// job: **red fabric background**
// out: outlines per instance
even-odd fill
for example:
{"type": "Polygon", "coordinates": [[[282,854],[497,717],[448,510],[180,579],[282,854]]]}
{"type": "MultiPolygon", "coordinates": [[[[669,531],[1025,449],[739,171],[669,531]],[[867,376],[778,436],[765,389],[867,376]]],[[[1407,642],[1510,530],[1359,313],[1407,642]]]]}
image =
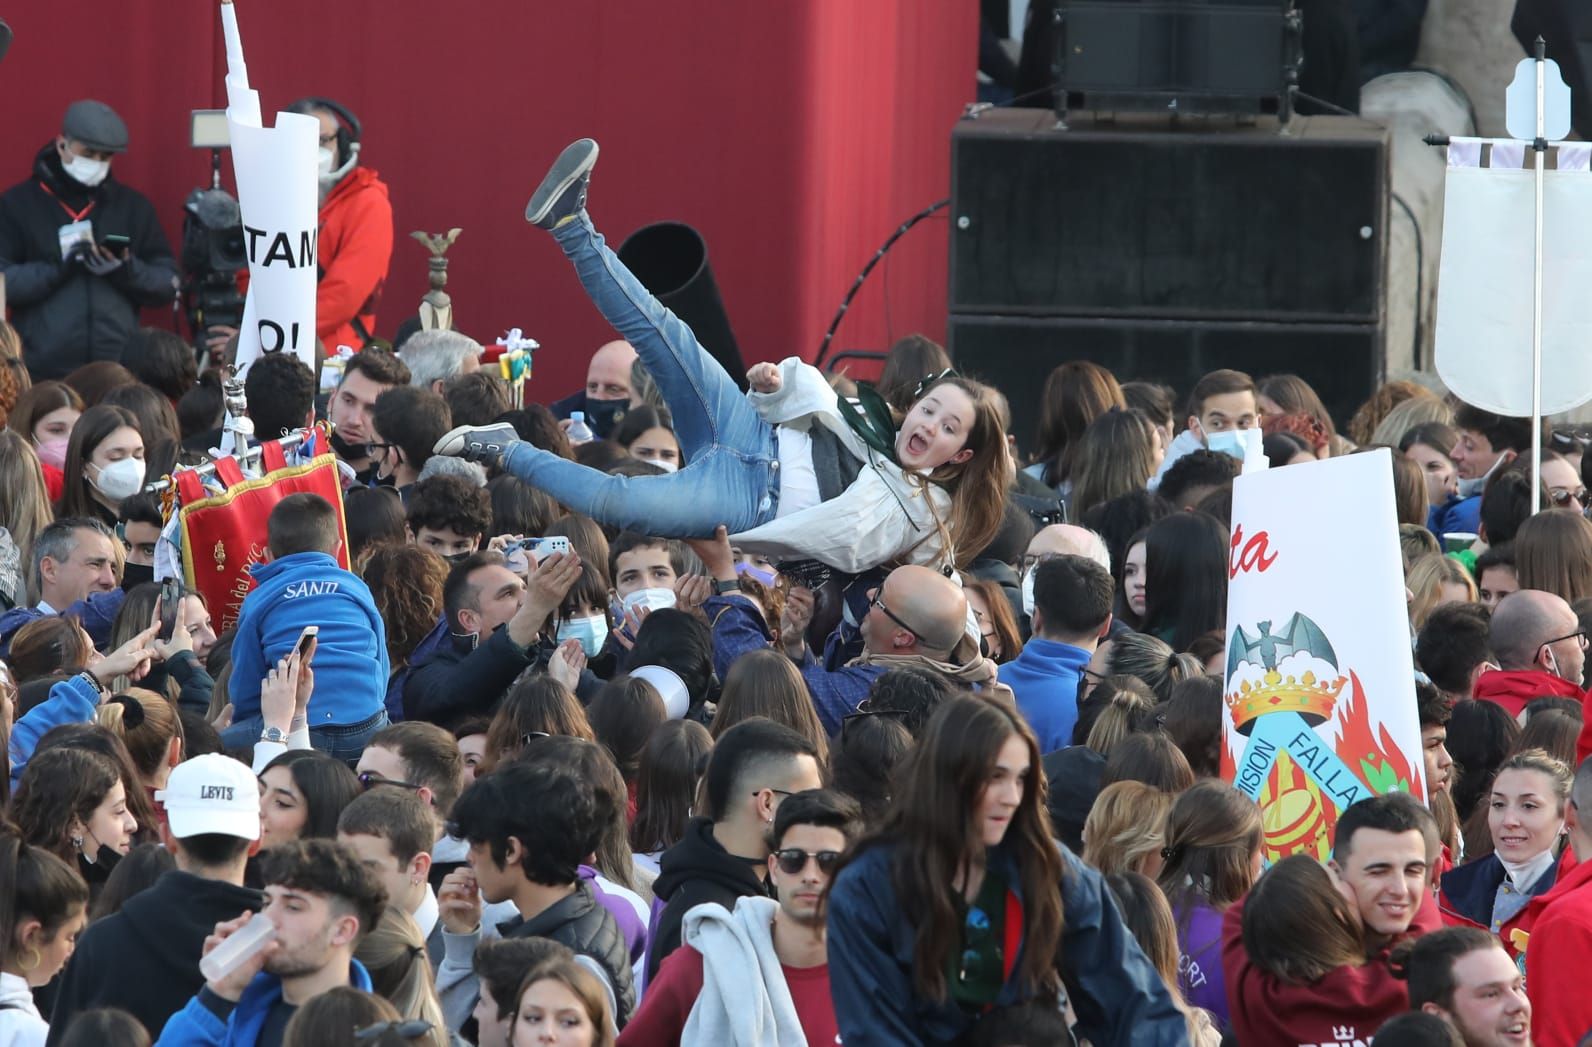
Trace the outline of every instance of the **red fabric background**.
{"type": "MultiPolygon", "coordinates": [[[[514,325],[541,342],[532,394],[544,400],[569,392],[582,380],[588,353],[610,335],[550,239],[521,221],[527,195],[563,144],[587,134],[603,144],[589,209],[615,245],[640,225],[670,218],[700,228],[747,362],[815,352],[834,310],[864,262],[901,220],[949,191],[949,130],[973,91],[978,11],[964,0],[802,0],[792,3],[673,2],[528,3],[504,0],[442,5],[411,0],[239,0],[239,16],[251,78],[269,112],[307,94],[327,95],[351,107],[366,124],[363,159],[391,185],[398,238],[378,332],[389,335],[426,290],[426,253],[407,233],[464,228],[451,254],[450,283],[459,327],[486,343],[514,325]]],[[[117,176],[152,197],[176,246],[182,197],[207,179],[208,154],[188,148],[188,110],[225,105],[218,7],[203,0],[137,1],[82,8],[38,2],[5,12],[17,38],[1,68],[0,185],[24,178],[34,151],[57,131],[66,104],[84,95],[108,101],[129,123],[133,149],[116,163],[117,176]]],[[[947,232],[943,216],[922,223],[898,245],[853,305],[834,347],[880,348],[913,329],[944,339],[947,232]]]]}

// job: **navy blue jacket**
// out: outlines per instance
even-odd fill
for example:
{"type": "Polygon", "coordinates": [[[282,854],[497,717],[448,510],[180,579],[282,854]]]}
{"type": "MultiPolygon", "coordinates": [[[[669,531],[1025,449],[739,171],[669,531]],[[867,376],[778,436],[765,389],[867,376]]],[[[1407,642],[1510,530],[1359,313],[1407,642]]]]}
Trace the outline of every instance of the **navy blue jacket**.
{"type": "MultiPolygon", "coordinates": [[[[1450,869],[1441,876],[1439,904],[1445,918],[1459,917],[1484,929],[1491,930],[1493,913],[1498,890],[1506,878],[1506,870],[1495,853],[1450,869]]],[[[1528,898],[1540,895],[1551,889],[1556,881],[1560,863],[1557,859],[1530,887],[1527,893],[1528,898]]]]}
{"type": "MultiPolygon", "coordinates": [[[[118,588],[109,591],[92,593],[85,599],[72,604],[58,613],[76,616],[98,649],[103,651],[109,643],[112,627],[126,594],[118,588]]],[[[0,618],[0,657],[8,656],[10,643],[16,632],[32,621],[45,617],[45,613],[32,606],[23,607],[19,606],[6,611],[0,618]]]]}
{"type": "MultiPolygon", "coordinates": [[[[891,866],[895,847],[885,844],[868,849],[841,871],[831,889],[828,908],[828,954],[831,988],[839,1032],[847,1047],[920,1045],[954,1040],[975,1023],[955,1002],[936,1003],[919,998],[913,988],[913,959],[917,930],[914,915],[902,911],[896,899],[891,866]]],[[[1101,876],[1063,848],[1063,936],[1058,966],[1078,1020],[1077,1033],[1097,1047],[1180,1047],[1187,1043],[1187,1026],[1160,977],[1126,927],[1101,876]]],[[[1013,890],[1019,890],[1016,865],[1003,849],[990,850],[990,864],[1004,868],[1013,890]]],[[[998,1006],[1024,1002],[1015,977],[1002,988],[998,1006]]],[[[1013,962],[1014,971],[1021,967],[1021,954],[1013,962]]]]}
{"type": "Polygon", "coordinates": [[[307,624],[319,626],[314,664],[315,686],[308,710],[310,728],[360,724],[383,709],[390,672],[383,621],[367,586],[357,575],[342,569],[330,555],[318,551],[291,554],[250,568],[258,586],[243,601],[232,649],[232,668],[228,692],[238,722],[259,714],[260,687],[270,668],[289,653],[307,624]]]}

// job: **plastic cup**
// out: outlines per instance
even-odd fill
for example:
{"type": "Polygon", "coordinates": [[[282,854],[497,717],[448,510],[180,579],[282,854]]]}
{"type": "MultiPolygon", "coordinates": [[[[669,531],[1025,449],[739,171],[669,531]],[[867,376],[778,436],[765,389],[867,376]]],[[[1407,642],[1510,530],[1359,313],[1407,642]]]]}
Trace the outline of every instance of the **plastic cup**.
{"type": "Polygon", "coordinates": [[[226,939],[215,949],[200,959],[199,968],[207,982],[217,982],[227,978],[275,938],[275,927],[263,912],[256,914],[243,926],[226,939]]]}

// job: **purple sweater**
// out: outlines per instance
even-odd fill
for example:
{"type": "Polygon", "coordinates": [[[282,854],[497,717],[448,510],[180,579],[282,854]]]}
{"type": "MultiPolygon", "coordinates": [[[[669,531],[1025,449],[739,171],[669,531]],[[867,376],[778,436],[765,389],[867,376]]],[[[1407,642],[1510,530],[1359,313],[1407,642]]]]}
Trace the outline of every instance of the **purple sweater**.
{"type": "Polygon", "coordinates": [[[1202,900],[1186,909],[1180,908],[1174,914],[1178,935],[1179,952],[1178,973],[1179,987],[1190,1005],[1204,1009],[1211,1013],[1218,1027],[1225,1032],[1230,1026],[1228,1001],[1221,955],[1223,917],[1221,913],[1202,900]]]}
{"type": "Polygon", "coordinates": [[[626,944],[633,964],[645,953],[647,941],[647,928],[632,905],[625,897],[604,892],[597,879],[597,872],[592,866],[580,865],[579,871],[580,878],[589,882],[598,903],[612,915],[626,944]]]}

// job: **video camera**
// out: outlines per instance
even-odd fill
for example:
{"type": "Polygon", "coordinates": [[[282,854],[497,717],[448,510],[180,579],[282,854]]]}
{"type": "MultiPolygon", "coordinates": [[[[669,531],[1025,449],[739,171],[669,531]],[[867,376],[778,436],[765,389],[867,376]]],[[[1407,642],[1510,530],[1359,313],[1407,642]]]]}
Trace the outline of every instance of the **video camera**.
{"type": "Polygon", "coordinates": [[[225,110],[194,110],[191,115],[191,146],[212,150],[212,178],[210,186],[193,189],[185,201],[181,261],[183,273],[182,301],[196,346],[203,348],[208,329],[215,326],[241,327],[245,298],[237,289],[237,273],[246,267],[247,261],[240,207],[237,199],[220,187],[221,151],[230,145],[225,110]]]}

